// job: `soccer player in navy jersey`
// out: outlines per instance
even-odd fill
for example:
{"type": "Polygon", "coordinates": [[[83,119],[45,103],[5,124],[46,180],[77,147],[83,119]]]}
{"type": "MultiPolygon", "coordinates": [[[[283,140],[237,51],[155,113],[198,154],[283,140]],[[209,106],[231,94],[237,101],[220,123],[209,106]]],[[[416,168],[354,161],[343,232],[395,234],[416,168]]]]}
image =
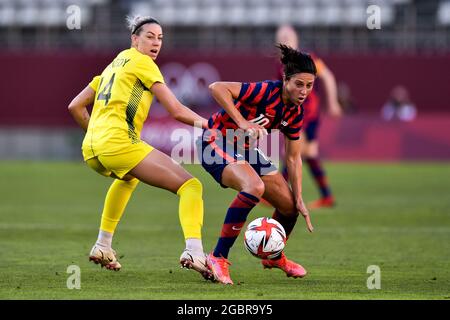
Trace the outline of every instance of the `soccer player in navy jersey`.
{"type": "MultiPolygon", "coordinates": [[[[321,208],[332,207],[335,205],[335,200],[330,187],[325,170],[319,155],[318,131],[320,126],[320,98],[315,86],[303,105],[304,111],[304,122],[301,136],[303,141],[302,152],[303,159],[307,164],[317,187],[320,193],[320,198],[308,204],[309,210],[321,208]]],[[[327,107],[328,114],[334,117],[339,117],[342,113],[342,109],[338,101],[337,88],[336,81],[334,75],[321,59],[314,55],[311,55],[317,68],[317,78],[322,81],[325,97],[325,103],[327,107]]],[[[292,26],[284,25],[278,28],[276,35],[276,42],[298,49],[299,45],[299,38],[292,26]]],[[[287,180],[288,174],[285,164],[283,164],[283,175],[287,180]]],[[[282,65],[278,69],[278,78],[282,79],[282,65]]]]}
{"type": "MultiPolygon", "coordinates": [[[[207,263],[216,280],[224,284],[233,284],[229,272],[228,254],[253,207],[263,198],[271,204],[275,209],[272,217],[282,224],[289,238],[300,212],[305,218],[309,232],[313,231],[308,211],[302,197],[302,168],[300,134],[303,122],[303,111],[302,104],[312,90],[316,75],[316,66],[309,55],[279,44],[284,72],[283,81],[266,81],[254,83],[224,82],[215,82],[209,86],[213,97],[224,108],[210,117],[208,127],[197,141],[197,148],[203,166],[222,187],[231,187],[239,192],[228,209],[216,247],[208,256],[207,263]],[[270,160],[256,145],[256,140],[274,129],[279,129],[286,137],[286,159],[291,188],[270,160]]],[[[280,268],[290,277],[304,277],[307,271],[300,265],[290,260],[283,253],[275,259],[262,261],[264,268],[280,268]]]]}

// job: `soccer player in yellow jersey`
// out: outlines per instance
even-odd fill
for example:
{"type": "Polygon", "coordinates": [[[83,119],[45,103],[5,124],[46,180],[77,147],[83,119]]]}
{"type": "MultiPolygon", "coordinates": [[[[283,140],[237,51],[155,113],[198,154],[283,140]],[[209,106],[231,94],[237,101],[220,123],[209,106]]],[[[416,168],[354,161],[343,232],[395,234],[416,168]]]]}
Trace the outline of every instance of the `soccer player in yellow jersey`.
{"type": "Polygon", "coordinates": [[[111,245],[114,232],[134,189],[139,181],[176,193],[180,197],[179,208],[179,216],[186,242],[186,248],[179,259],[183,267],[191,268],[201,273],[206,279],[211,279],[211,274],[206,266],[201,237],[203,218],[202,184],[168,156],[154,148],[140,139],[140,132],[147,117],[154,95],[174,118],[184,123],[204,127],[208,126],[206,120],[179,102],[164,82],[164,78],[154,61],[161,50],[163,34],[159,22],[150,17],[136,16],[127,20],[131,31],[131,48],[120,52],[115,59],[78,94],[69,105],[69,111],[77,122],[86,132],[82,147],[83,156],[87,165],[102,175],[115,178],[106,196],[98,238],[90,253],[90,260],[111,270],[120,270],[121,266],[111,245]],[[93,108],[90,116],[86,108],[93,104],[93,108]]]}

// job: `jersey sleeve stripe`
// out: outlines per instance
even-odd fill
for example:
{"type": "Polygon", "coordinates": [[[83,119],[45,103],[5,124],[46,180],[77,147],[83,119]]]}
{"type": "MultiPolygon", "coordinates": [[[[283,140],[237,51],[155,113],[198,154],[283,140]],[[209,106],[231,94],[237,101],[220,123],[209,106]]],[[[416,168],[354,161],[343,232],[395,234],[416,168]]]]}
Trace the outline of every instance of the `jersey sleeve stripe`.
{"type": "Polygon", "coordinates": [[[253,103],[257,104],[261,101],[263,97],[267,92],[268,83],[263,83],[262,82],[260,91],[253,100],[253,103]]]}
{"type": "Polygon", "coordinates": [[[298,115],[290,122],[295,125],[296,124],[300,122],[302,122],[303,118],[303,116],[302,115],[298,115]]]}
{"type": "Polygon", "coordinates": [[[254,83],[256,84],[252,84],[251,86],[253,85],[253,88],[251,93],[249,97],[244,100],[243,101],[250,104],[254,104],[255,103],[255,99],[259,94],[261,92],[262,84],[260,83],[254,83]]]}
{"type": "Polygon", "coordinates": [[[249,83],[242,83],[241,88],[239,95],[236,100],[241,100],[245,96],[247,92],[249,87],[249,83]]]}
{"type": "Polygon", "coordinates": [[[274,95],[278,93],[279,89],[278,87],[274,89],[270,94],[267,100],[268,100],[270,101],[274,95]]]}
{"type": "Polygon", "coordinates": [[[254,90],[256,86],[256,83],[252,83],[248,84],[248,87],[246,92],[244,96],[240,99],[238,100],[245,101],[243,102],[247,101],[247,100],[254,90]]]}
{"type": "Polygon", "coordinates": [[[287,127],[283,130],[284,132],[292,134],[298,131],[302,128],[302,125],[298,125],[300,126],[292,127],[287,127]]]}

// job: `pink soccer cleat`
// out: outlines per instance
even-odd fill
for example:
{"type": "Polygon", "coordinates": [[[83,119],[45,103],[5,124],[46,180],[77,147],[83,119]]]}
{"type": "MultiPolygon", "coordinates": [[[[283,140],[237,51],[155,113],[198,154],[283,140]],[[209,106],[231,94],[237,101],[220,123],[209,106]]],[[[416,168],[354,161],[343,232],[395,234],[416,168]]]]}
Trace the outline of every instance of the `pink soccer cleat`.
{"type": "Polygon", "coordinates": [[[307,207],[311,210],[313,210],[323,208],[331,208],[335,206],[336,204],[336,203],[333,197],[329,196],[331,197],[324,197],[309,203],[307,207]]]}
{"type": "Polygon", "coordinates": [[[211,252],[207,257],[207,264],[211,271],[214,276],[215,280],[223,284],[228,284],[232,285],[234,283],[233,282],[230,277],[228,268],[231,264],[226,258],[220,257],[215,257],[211,252]]]}
{"type": "Polygon", "coordinates": [[[276,260],[263,259],[262,262],[263,267],[269,269],[274,268],[278,268],[282,270],[286,273],[287,277],[299,278],[303,278],[307,275],[307,271],[299,264],[287,259],[283,251],[281,258],[276,260]]]}

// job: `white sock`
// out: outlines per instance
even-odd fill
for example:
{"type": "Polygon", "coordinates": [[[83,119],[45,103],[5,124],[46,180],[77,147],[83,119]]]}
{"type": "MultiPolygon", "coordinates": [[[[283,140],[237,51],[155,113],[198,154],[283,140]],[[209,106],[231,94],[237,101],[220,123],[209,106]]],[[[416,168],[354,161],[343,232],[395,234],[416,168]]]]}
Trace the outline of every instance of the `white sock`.
{"type": "Polygon", "coordinates": [[[98,239],[97,240],[96,245],[98,245],[105,248],[110,249],[111,247],[112,242],[113,234],[102,230],[100,230],[98,235],[98,239]]]}
{"type": "Polygon", "coordinates": [[[191,251],[203,252],[203,248],[201,239],[195,238],[187,238],[186,241],[186,249],[193,250],[191,251]]]}

